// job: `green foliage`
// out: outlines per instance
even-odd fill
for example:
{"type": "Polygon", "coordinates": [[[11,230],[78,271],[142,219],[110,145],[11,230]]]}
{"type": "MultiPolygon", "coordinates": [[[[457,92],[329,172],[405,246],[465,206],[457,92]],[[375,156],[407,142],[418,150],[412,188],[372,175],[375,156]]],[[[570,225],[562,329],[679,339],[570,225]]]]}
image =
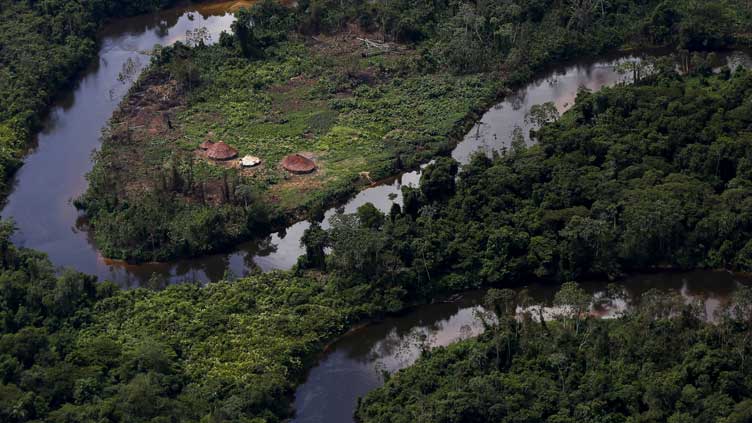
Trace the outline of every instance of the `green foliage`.
{"type": "Polygon", "coordinates": [[[102,211],[95,222],[97,229],[97,241],[104,254],[109,257],[137,257],[143,260],[164,261],[176,255],[191,256],[205,254],[226,248],[250,237],[269,223],[266,209],[246,194],[238,197],[236,203],[211,207],[184,203],[163,195],[149,194],[143,197],[138,202],[120,203],[114,211],[102,211]]]}
{"type": "Polygon", "coordinates": [[[94,58],[97,52],[96,32],[102,23],[111,17],[128,16],[158,9],[173,4],[174,0],[97,0],[93,1],[71,0],[21,1],[1,0],[0,5],[0,99],[0,156],[0,194],[7,191],[7,180],[20,165],[20,159],[25,150],[29,135],[38,129],[42,116],[55,96],[94,58]]]}
{"type": "MultiPolygon", "coordinates": [[[[749,98],[752,93],[752,73],[742,69],[733,74],[680,76],[672,69],[642,79],[640,83],[610,88],[595,94],[581,91],[574,108],[558,121],[546,124],[536,133],[537,145],[491,159],[480,155],[462,168],[455,183],[450,159],[439,159],[424,170],[419,189],[404,188],[404,207],[391,214],[382,227],[371,232],[378,233],[383,257],[375,263],[397,262],[410,282],[402,286],[420,286],[427,290],[468,288],[486,284],[519,283],[532,277],[562,281],[591,276],[617,277],[623,272],[660,268],[724,268],[746,272],[750,267],[750,238],[752,234],[752,188],[749,98]]],[[[333,256],[348,253],[333,243],[333,256]]]]}
{"type": "Polygon", "coordinates": [[[2,221],[0,237],[0,420],[10,423],[32,421],[67,422],[101,421],[122,422],[165,421],[184,422],[207,421],[278,422],[289,416],[288,399],[326,343],[360,318],[383,310],[380,288],[341,289],[334,282],[282,273],[259,275],[204,286],[188,283],[156,291],[141,289],[122,291],[110,283],[98,283],[95,278],[68,271],[59,276],[43,254],[17,248],[8,242],[14,225],[2,221]]]}
{"type": "Polygon", "coordinates": [[[401,56],[364,59],[351,55],[329,57],[326,52],[305,45],[291,35],[289,41],[279,40],[265,49],[265,60],[248,60],[240,55],[233,43],[188,49],[183,44],[163,49],[135,89],[141,93],[150,87],[150,81],[176,80],[183,88],[187,108],[175,112],[173,133],[154,135],[136,130],[126,137],[120,135],[116,120],[97,157],[95,167],[88,176],[89,190],[76,202],[89,216],[99,248],[109,257],[135,261],[162,260],[224,249],[239,241],[268,233],[271,229],[342,200],[366,180],[359,175],[365,171],[374,181],[411,167],[449,149],[467,120],[493,99],[499,82],[476,75],[459,77],[442,71],[427,75],[412,70],[397,77],[401,56]],[[240,157],[249,154],[262,158],[263,163],[249,174],[194,158],[196,146],[211,133],[238,149],[240,157]],[[318,171],[304,177],[292,177],[277,165],[287,154],[309,151],[314,153],[318,171]],[[185,73],[189,68],[202,78],[187,89],[185,73]],[[139,158],[131,160],[126,170],[119,163],[136,147],[139,158]],[[207,233],[207,242],[195,242],[188,232],[207,233]],[[252,197],[236,195],[240,186],[251,187],[252,197]],[[217,185],[229,188],[216,196],[217,185]],[[127,187],[144,187],[136,192],[126,192],[127,187]]]}
{"type": "Polygon", "coordinates": [[[381,273],[383,269],[382,255],[386,247],[386,239],[379,230],[379,226],[375,228],[371,227],[372,219],[363,221],[358,215],[343,215],[339,214],[332,217],[332,227],[329,236],[333,252],[327,259],[327,267],[341,277],[356,280],[360,282],[367,282],[371,275],[381,273]]]}
{"type": "MultiPolygon", "coordinates": [[[[162,50],[136,90],[141,93],[165,76],[177,82],[186,107],[175,111],[174,134],[134,134],[148,154],[132,160],[125,173],[117,164],[135,144],[106,138],[83,198],[78,202],[90,218],[99,247],[110,257],[135,261],[171,258],[205,253],[269,231],[268,221],[278,226],[337,202],[353,192],[368,177],[375,181],[447,154],[458,138],[504,88],[526,81],[546,65],[585,54],[589,55],[629,44],[716,48],[735,44],[749,10],[729,2],[718,6],[651,1],[570,2],[522,1],[472,3],[463,1],[417,2],[396,0],[374,2],[317,0],[303,1],[291,9],[269,0],[239,12],[231,35],[225,34],[217,45],[205,47],[196,33],[193,50],[180,45],[162,50]],[[241,152],[263,158],[263,165],[249,177],[205,163],[178,166],[178,179],[164,173],[172,161],[189,162],[195,148],[211,132],[241,152]],[[286,154],[313,151],[318,172],[303,179],[293,178],[276,165],[286,154]],[[404,43],[374,55],[353,36],[343,35],[348,25],[379,32],[384,40],[404,43]],[[234,196],[238,185],[249,186],[257,195],[249,202],[234,196]],[[158,222],[158,233],[147,235],[142,222],[158,222]],[[308,33],[338,33],[340,38],[309,38],[308,33]],[[189,227],[204,234],[194,239],[186,234],[189,227]],[[155,189],[158,202],[143,193],[155,189]],[[719,19],[705,19],[708,8],[718,11],[709,15],[719,19]],[[201,224],[218,224],[221,228],[201,228],[201,224]],[[221,184],[221,194],[207,191],[221,184]],[[223,211],[201,210],[219,205],[223,211]],[[134,186],[143,187],[133,192],[123,192],[134,186]],[[255,227],[243,227],[244,219],[255,227]],[[694,21],[703,22],[702,32],[694,21]]],[[[531,237],[529,260],[537,276],[549,277],[559,272],[560,253],[550,234],[531,237]]],[[[565,270],[573,275],[588,271],[581,262],[598,261],[598,272],[617,273],[620,267],[600,250],[572,254],[565,270]]],[[[586,244],[595,236],[605,245],[611,243],[606,225],[594,218],[568,230],[571,245],[586,244]]],[[[421,192],[429,201],[442,200],[453,192],[453,179],[446,173],[443,186],[429,173],[445,174],[444,169],[429,168],[421,192]]],[[[552,122],[559,117],[550,104],[535,108],[528,119],[537,123],[552,122]]],[[[634,234],[632,249],[651,241],[634,234]]],[[[419,210],[407,201],[405,210],[415,218],[419,210]]],[[[521,262],[509,263],[509,272],[518,273],[521,262]]],[[[525,148],[519,137],[512,150],[521,152],[525,148]]],[[[643,218],[646,211],[632,210],[633,219],[643,218]]],[[[501,268],[489,263],[488,270],[501,268]]],[[[550,215],[547,220],[564,219],[550,215]]]]}
{"type": "MultiPolygon", "coordinates": [[[[236,19],[232,26],[233,33],[243,55],[247,58],[262,58],[265,54],[265,49],[271,47],[286,38],[293,25],[293,17],[290,9],[273,0],[263,0],[250,8],[244,8],[236,13],[236,19]]],[[[225,47],[229,46],[225,42],[225,47]]]]}
{"type": "Polygon", "coordinates": [[[455,193],[455,180],[458,170],[458,166],[456,162],[450,158],[440,157],[431,165],[427,167],[421,176],[420,183],[420,190],[422,195],[429,201],[434,201],[449,198],[455,193]]]}
{"type": "Polygon", "coordinates": [[[306,254],[299,258],[297,266],[300,270],[311,268],[317,268],[326,271],[326,254],[325,250],[328,244],[328,236],[327,232],[323,230],[318,222],[313,222],[304,233],[301,239],[301,245],[305,247],[306,254]]]}
{"type": "MultiPolygon", "coordinates": [[[[438,292],[519,281],[532,276],[562,280],[662,265],[752,269],[752,156],[749,131],[752,74],[727,72],[681,77],[668,72],[644,78],[636,85],[580,95],[575,109],[557,121],[544,107],[533,118],[550,122],[535,134],[539,145],[492,159],[479,156],[456,176],[457,164],[443,157],[427,168],[419,189],[406,189],[404,206],[386,216],[366,205],[354,215],[336,215],[328,232],[315,225],[306,233],[299,274],[273,273],[200,287],[189,283],[160,290],[123,291],[72,271],[58,275],[43,255],[11,246],[12,224],[0,223],[0,421],[232,421],[275,422],[289,417],[288,398],[325,343],[361,318],[402,309],[405,304],[433,298],[438,292]],[[301,272],[314,267],[331,273],[301,272]]],[[[149,160],[128,168],[131,180],[106,165],[118,150],[106,142],[89,180],[92,188],[80,203],[90,215],[105,255],[149,260],[212,252],[266,229],[278,212],[259,199],[269,192],[283,210],[316,209],[352,187],[358,171],[393,173],[449,150],[452,136],[500,89],[500,82],[483,72],[503,63],[507,84],[523,81],[544,64],[585,52],[594,53],[632,41],[710,48],[738,42],[749,24],[747,7],[733,2],[551,2],[544,0],[501,3],[302,0],[294,15],[270,1],[242,14],[234,36],[225,36],[218,46],[166,48],[149,75],[170,74],[190,96],[179,119],[186,136],[179,140],[149,139],[149,160]],[[186,158],[210,129],[246,153],[260,152],[272,164],[291,151],[312,150],[320,154],[322,191],[276,187],[284,177],[271,168],[256,181],[186,158]],[[404,58],[316,55],[287,30],[296,24],[303,32],[338,31],[353,21],[389,39],[418,43],[404,58]],[[222,200],[208,205],[204,185],[219,185],[222,200]],[[125,190],[143,181],[148,190],[124,195],[125,190]]],[[[747,421],[750,415],[749,337],[752,295],[742,289],[719,326],[706,326],[676,298],[649,293],[638,313],[609,323],[586,317],[587,300],[577,285],[569,282],[556,298],[558,322],[515,321],[512,310],[526,301],[508,290],[490,290],[484,337],[430,353],[415,369],[400,374],[362,404],[358,416],[365,421],[624,421],[637,415],[646,421],[747,421]]],[[[8,173],[31,123],[56,89],[93,54],[93,31],[105,17],[158,5],[151,2],[3,2],[0,53],[0,90],[8,100],[0,110],[0,159],[8,173]]]]}
{"type": "MultiPolygon", "coordinates": [[[[585,314],[591,297],[578,293],[576,284],[566,284],[557,296],[557,305],[568,307],[570,312],[558,321],[543,324],[529,307],[520,320],[514,319],[514,310],[523,301],[514,292],[488,291],[488,302],[496,311],[496,321],[484,319],[488,330],[478,338],[426,352],[416,364],[391,376],[382,387],[370,393],[360,403],[355,417],[362,423],[431,421],[436,422],[702,422],[741,422],[750,418],[752,369],[749,365],[749,301],[735,309],[727,309],[717,324],[704,323],[697,309],[680,301],[676,315],[657,317],[650,308],[637,307],[621,318],[610,320],[593,319],[585,314]]],[[[736,297],[749,297],[752,290],[743,287],[736,297]]]]}
{"type": "Polygon", "coordinates": [[[510,69],[529,66],[533,70],[553,60],[566,58],[576,54],[590,54],[619,46],[626,41],[644,45],[680,45],[686,48],[706,50],[748,41],[744,34],[748,32],[751,9],[748,3],[727,0],[716,2],[665,0],[645,1],[618,0],[614,1],[574,0],[560,2],[547,0],[526,1],[512,0],[501,2],[472,2],[457,0],[428,1],[382,0],[374,2],[358,1],[342,2],[334,0],[308,0],[299,2],[298,23],[304,33],[337,33],[349,24],[356,24],[367,30],[379,32],[382,38],[393,41],[416,43],[426,46],[434,60],[461,73],[472,73],[492,68],[505,61],[510,69]]]}

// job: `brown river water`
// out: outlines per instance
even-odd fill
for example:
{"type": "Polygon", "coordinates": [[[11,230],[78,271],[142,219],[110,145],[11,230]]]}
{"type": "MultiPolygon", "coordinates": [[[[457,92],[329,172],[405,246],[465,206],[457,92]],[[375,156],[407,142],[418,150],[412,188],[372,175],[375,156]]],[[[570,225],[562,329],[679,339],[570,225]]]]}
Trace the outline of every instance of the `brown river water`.
{"type": "MultiPolygon", "coordinates": [[[[322,356],[318,365],[310,371],[306,382],[297,389],[295,397],[296,423],[352,423],[358,398],[383,385],[383,372],[393,373],[414,363],[424,349],[445,345],[482,333],[482,326],[476,316],[483,292],[469,292],[456,302],[440,302],[415,308],[404,313],[367,326],[348,334],[333,344],[322,356]]],[[[620,282],[626,290],[628,304],[617,303],[610,307],[595,307],[590,310],[594,315],[605,317],[615,316],[647,290],[654,288],[679,292],[686,300],[703,301],[708,319],[727,302],[731,293],[742,284],[751,284],[752,280],[724,272],[696,271],[687,273],[660,273],[632,276],[620,282]]],[[[558,287],[550,285],[534,284],[525,287],[533,298],[542,304],[551,304],[558,287]]],[[[606,282],[593,281],[581,285],[597,299],[605,293],[606,282]]]]}
{"type": "MultiPolygon", "coordinates": [[[[99,147],[101,130],[127,91],[128,85],[119,81],[118,76],[128,60],[135,60],[141,68],[150,62],[146,52],[156,44],[167,45],[184,38],[186,31],[206,26],[215,42],[221,32],[230,28],[233,18],[231,12],[250,1],[220,1],[201,6],[188,6],[114,22],[102,30],[99,56],[70,91],[54,105],[24,165],[16,175],[14,187],[1,216],[14,219],[19,229],[14,241],[19,245],[46,252],[56,266],[73,268],[128,287],[140,286],[154,274],[173,284],[185,280],[215,281],[230,273],[241,276],[255,269],[268,270],[291,268],[301,253],[300,238],[309,223],[300,222],[268,237],[241,245],[233,252],[171,262],[130,265],[103,259],[81,224],[79,214],[71,202],[86,189],[85,175],[91,168],[91,153],[99,147]]],[[[467,293],[461,300],[422,306],[350,333],[331,346],[297,391],[295,400],[296,422],[352,422],[352,414],[358,398],[382,384],[382,372],[393,372],[412,364],[423,348],[447,344],[479,333],[481,328],[474,316],[483,293],[467,293]]],[[[534,105],[552,101],[562,113],[571,105],[580,86],[595,90],[629,80],[614,67],[625,60],[640,60],[632,55],[559,65],[491,108],[455,148],[451,156],[464,164],[475,151],[491,152],[508,146],[512,130],[518,125],[527,133],[526,113],[534,105]]],[[[631,277],[622,282],[632,299],[649,289],[657,288],[679,292],[686,298],[702,300],[710,317],[739,285],[751,281],[723,272],[698,271],[689,273],[658,273],[631,277]]],[[[401,187],[418,183],[421,171],[414,171],[362,191],[339,209],[350,213],[368,201],[385,211],[401,199],[401,187]]],[[[545,285],[532,285],[527,287],[534,298],[549,303],[557,288],[545,285]]],[[[583,285],[596,297],[605,290],[607,283],[595,281],[583,285]]],[[[749,66],[749,55],[733,52],[725,59],[749,66]]],[[[596,314],[607,316],[614,314],[614,309],[593,309],[596,314]]],[[[327,211],[324,224],[336,211],[327,211]]]]}
{"type": "MultiPolygon", "coordinates": [[[[220,32],[229,30],[234,19],[231,12],[251,1],[222,1],[170,9],[162,12],[115,21],[102,30],[99,59],[93,63],[71,90],[54,105],[35,144],[15,178],[14,188],[2,212],[2,218],[14,218],[19,230],[14,239],[16,244],[45,252],[56,266],[72,268],[127,287],[139,286],[155,275],[165,282],[176,283],[186,280],[215,281],[229,275],[242,276],[257,268],[265,271],[291,268],[302,253],[300,239],[309,223],[300,222],[262,239],[242,244],[233,252],[161,263],[130,264],[104,259],[91,240],[72,201],[86,190],[85,174],[91,169],[91,154],[100,144],[101,131],[129,88],[129,83],[121,82],[118,77],[127,61],[132,59],[141,68],[149,63],[148,51],[156,44],[167,45],[183,39],[188,30],[205,27],[210,31],[212,41],[218,41],[220,32]]],[[[557,67],[490,109],[453,151],[453,158],[465,163],[476,150],[498,150],[509,143],[510,134],[516,125],[529,130],[524,116],[532,105],[553,101],[561,112],[572,104],[578,89],[583,86],[593,90],[627,80],[613,66],[626,60],[637,60],[629,56],[587,61],[557,67]]],[[[407,173],[384,184],[364,190],[343,206],[344,211],[350,212],[369,201],[386,212],[394,202],[401,202],[401,186],[418,182],[420,175],[418,171],[407,173]]],[[[336,212],[333,208],[326,213],[326,220],[336,212]]],[[[748,56],[740,55],[735,60],[748,60],[748,56]]]]}

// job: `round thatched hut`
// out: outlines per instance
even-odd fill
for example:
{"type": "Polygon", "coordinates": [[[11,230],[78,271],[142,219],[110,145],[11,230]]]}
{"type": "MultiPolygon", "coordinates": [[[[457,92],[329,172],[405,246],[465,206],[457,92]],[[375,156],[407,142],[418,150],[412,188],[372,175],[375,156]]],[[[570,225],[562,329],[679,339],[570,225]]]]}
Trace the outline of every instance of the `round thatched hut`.
{"type": "Polygon", "coordinates": [[[314,161],[306,157],[299,154],[293,154],[285,157],[282,162],[282,167],[286,170],[292,173],[299,174],[305,174],[313,172],[316,168],[314,161]]]}
{"type": "Polygon", "coordinates": [[[210,146],[207,151],[207,155],[210,159],[222,161],[229,160],[234,158],[238,156],[238,151],[221,141],[210,146]]]}
{"type": "Polygon", "coordinates": [[[214,142],[210,140],[206,140],[199,145],[199,149],[206,151],[207,150],[212,146],[214,145],[214,142]]]}

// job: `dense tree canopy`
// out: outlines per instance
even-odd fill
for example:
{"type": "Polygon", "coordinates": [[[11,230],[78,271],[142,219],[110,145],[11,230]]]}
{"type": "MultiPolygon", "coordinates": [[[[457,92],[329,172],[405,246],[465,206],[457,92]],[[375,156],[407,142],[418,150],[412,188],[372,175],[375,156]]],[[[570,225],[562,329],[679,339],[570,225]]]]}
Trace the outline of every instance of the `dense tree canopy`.
{"type": "Polygon", "coordinates": [[[58,422],[195,422],[199,421],[276,422],[289,415],[289,397],[328,340],[342,332],[357,319],[381,309],[379,291],[335,289],[328,281],[282,273],[253,276],[232,282],[217,283],[204,287],[191,283],[169,287],[161,291],[146,289],[122,291],[111,283],[99,283],[92,277],[69,271],[57,276],[45,255],[14,247],[7,241],[13,226],[3,221],[0,233],[0,421],[9,423],[35,421],[58,422]]]}
{"type": "Polygon", "coordinates": [[[742,289],[734,299],[737,305],[726,310],[717,324],[706,324],[699,308],[684,304],[681,298],[667,299],[665,293],[650,292],[623,317],[613,320],[597,320],[580,315],[577,297],[584,295],[574,284],[568,284],[557,295],[558,310],[555,321],[541,324],[530,308],[521,319],[515,319],[514,309],[523,299],[511,291],[491,291],[487,303],[497,316],[486,319],[487,331],[478,338],[428,352],[413,366],[390,377],[384,386],[369,394],[359,405],[356,418],[363,423],[435,422],[440,423],[478,422],[551,423],[598,422],[742,423],[752,420],[752,369],[749,365],[752,293],[749,288],[742,289]],[[662,298],[658,308],[652,298],[662,298]]]}
{"type": "MultiPolygon", "coordinates": [[[[533,134],[537,144],[490,158],[480,154],[462,168],[455,183],[450,159],[439,159],[425,170],[418,188],[405,188],[403,208],[395,208],[380,229],[360,229],[378,234],[382,261],[419,287],[440,284],[450,288],[517,282],[533,277],[558,280],[595,276],[617,277],[624,272],[664,267],[681,268],[722,268],[751,272],[752,230],[752,115],[749,111],[752,94],[752,72],[744,69],[709,72],[707,66],[696,67],[704,74],[679,75],[671,62],[660,61],[650,66],[656,72],[634,84],[605,89],[597,93],[581,91],[573,109],[533,134]]],[[[339,226],[343,220],[337,220],[330,232],[334,249],[330,262],[339,260],[339,226]]]]}
{"type": "Polygon", "coordinates": [[[747,42],[752,6],[745,2],[726,0],[713,2],[672,0],[652,1],[614,0],[610,1],[588,0],[532,0],[476,1],[450,0],[428,1],[390,0],[341,2],[337,0],[308,0],[299,2],[301,13],[298,26],[305,32],[337,32],[354,20],[365,29],[380,31],[385,39],[422,44],[427,47],[432,59],[459,72],[470,72],[496,67],[506,61],[510,69],[522,65],[539,65],[584,52],[592,54],[619,47],[626,41],[641,45],[672,45],[691,50],[706,50],[747,42]]]}
{"type": "MultiPolygon", "coordinates": [[[[517,145],[504,155],[477,157],[464,168],[444,157],[426,168],[419,187],[404,191],[404,203],[385,215],[368,204],[352,215],[337,214],[329,231],[314,224],[304,237],[306,252],[294,272],[257,275],[202,287],[193,284],[127,291],[72,271],[57,273],[44,255],[11,245],[12,224],[0,223],[0,421],[137,422],[207,421],[278,422],[290,416],[289,396],[326,343],[357,321],[433,299],[440,293],[487,285],[509,285],[535,277],[561,281],[656,267],[719,267],[752,272],[752,73],[743,69],[713,73],[703,58],[682,52],[684,75],[659,62],[633,85],[579,94],[575,108],[560,118],[539,108],[545,125],[533,134],[537,146],[517,145]]],[[[385,175],[417,164],[450,147],[452,135],[496,86],[485,83],[489,70],[509,84],[527,80],[539,68],[557,60],[631,44],[669,45],[689,49],[711,49],[749,42],[749,2],[723,1],[368,1],[300,0],[294,13],[271,2],[241,14],[235,30],[214,47],[181,45],[163,50],[149,76],[175,82],[191,106],[229,108],[230,124],[268,129],[267,116],[254,115],[274,102],[261,90],[301,75],[308,49],[298,34],[335,33],[352,24],[413,47],[406,61],[381,61],[377,80],[356,65],[317,66],[320,78],[303,93],[320,102],[294,123],[331,149],[349,149],[361,134],[374,135],[385,175]],[[396,121],[415,130],[407,136],[394,127],[396,121]]],[[[651,293],[633,313],[614,321],[595,321],[586,316],[589,300],[574,283],[566,283],[556,298],[557,322],[512,318],[518,305],[529,303],[510,291],[490,291],[483,319],[488,331],[481,338],[430,353],[412,370],[399,374],[361,404],[358,416],[365,421],[596,421],[743,422],[751,418],[749,359],[752,308],[749,290],[743,289],[717,325],[706,325],[696,310],[669,296],[651,293]]],[[[222,171],[210,174],[222,200],[207,203],[204,186],[195,182],[201,171],[167,153],[154,182],[155,189],[129,203],[118,195],[124,184],[100,166],[90,176],[95,191],[84,202],[96,211],[110,250],[123,257],[158,258],[212,251],[268,225],[267,208],[257,206],[257,191],[222,171]]],[[[0,160],[15,164],[22,141],[53,94],[94,54],[94,31],[105,18],[161,6],[162,2],[0,1],[0,160]]],[[[352,181],[343,177],[333,193],[346,192],[352,181]]]]}
{"type": "MultiPolygon", "coordinates": [[[[367,180],[390,176],[447,153],[471,122],[501,93],[527,81],[544,67],[559,61],[625,47],[669,46],[685,49],[709,49],[745,44],[749,9],[730,1],[703,7],[702,2],[646,1],[523,1],[483,2],[451,1],[303,1],[289,7],[267,0],[239,12],[231,34],[223,34],[216,46],[194,43],[163,49],[135,90],[135,99],[152,89],[161,89],[174,80],[179,88],[177,105],[142,104],[118,111],[113,124],[140,118],[140,109],[151,107],[176,115],[169,129],[155,134],[150,127],[124,134],[110,128],[89,178],[89,189],[77,204],[87,213],[99,247],[107,257],[133,261],[164,260],[222,250],[254,236],[261,236],[305,215],[314,215],[351,194],[367,180]],[[195,160],[195,148],[211,132],[245,153],[261,157],[266,166],[251,175],[195,160]],[[291,178],[274,165],[285,155],[302,150],[315,153],[320,171],[306,179],[291,178]],[[355,36],[386,42],[378,52],[367,49],[355,36]],[[131,158],[128,167],[119,166],[123,157],[131,158]],[[234,193],[252,193],[252,200],[234,193]],[[692,23],[702,19],[702,29],[692,23]]],[[[539,237],[534,241],[543,255],[547,240],[539,237]]]]}
{"type": "Polygon", "coordinates": [[[7,190],[6,179],[19,165],[29,137],[38,127],[42,116],[55,96],[86,66],[97,53],[96,32],[102,23],[112,17],[127,16],[152,10],[172,4],[174,0],[140,0],[136,1],[120,0],[59,0],[29,1],[1,0],[0,5],[0,100],[0,184],[0,192],[7,190]]]}

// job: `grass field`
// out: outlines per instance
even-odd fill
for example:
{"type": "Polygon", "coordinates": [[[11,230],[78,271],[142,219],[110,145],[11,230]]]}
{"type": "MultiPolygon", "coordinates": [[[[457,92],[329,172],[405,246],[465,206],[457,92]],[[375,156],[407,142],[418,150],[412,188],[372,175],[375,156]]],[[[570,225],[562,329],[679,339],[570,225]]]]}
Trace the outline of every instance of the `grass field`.
{"type": "MultiPolygon", "coordinates": [[[[462,76],[434,70],[418,51],[392,43],[375,51],[363,41],[368,34],[349,34],[327,37],[296,38],[277,45],[267,59],[252,61],[232,56],[220,45],[170,51],[176,57],[148,69],[114,117],[91,175],[89,190],[80,202],[98,227],[98,216],[112,216],[155,192],[171,199],[170,208],[195,212],[201,208],[232,207],[245,216],[223,224],[237,226],[262,208],[269,221],[281,224],[318,212],[361,187],[415,166],[451,149],[457,134],[498,95],[500,79],[489,74],[462,76]],[[239,158],[248,155],[259,156],[263,162],[255,168],[241,169],[238,160],[214,162],[196,148],[206,139],[225,142],[237,150],[239,158]],[[301,153],[314,159],[317,171],[306,175],[292,175],[279,165],[286,154],[301,153]],[[249,198],[257,206],[254,212],[248,208],[249,198]],[[239,188],[253,194],[237,195],[239,188]]],[[[169,252],[130,254],[127,248],[107,246],[123,243],[107,235],[97,236],[103,251],[119,259],[164,259],[178,254],[176,247],[169,252]]],[[[233,241],[269,232],[269,224],[258,230],[237,229],[233,241]]]]}

